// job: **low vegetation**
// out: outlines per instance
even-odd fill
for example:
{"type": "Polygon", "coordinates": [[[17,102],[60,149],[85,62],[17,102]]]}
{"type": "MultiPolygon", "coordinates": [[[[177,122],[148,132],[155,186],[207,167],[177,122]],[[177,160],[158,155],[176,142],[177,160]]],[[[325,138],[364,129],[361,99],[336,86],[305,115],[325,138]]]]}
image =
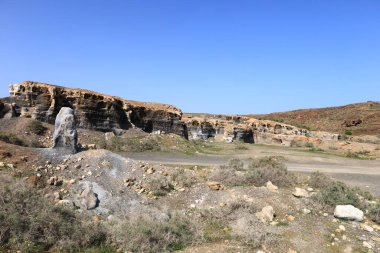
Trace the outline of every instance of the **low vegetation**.
{"type": "Polygon", "coordinates": [[[27,130],[34,134],[38,135],[42,135],[46,130],[46,129],[41,122],[37,120],[33,120],[26,126],[27,130]]]}
{"type": "Polygon", "coordinates": [[[229,161],[228,165],[222,165],[212,173],[210,179],[217,181],[229,186],[250,185],[261,186],[270,181],[275,184],[282,187],[287,187],[293,185],[295,181],[294,175],[288,172],[286,165],[284,163],[285,159],[280,156],[269,156],[255,159],[251,159],[248,168],[244,168],[244,163],[238,159],[234,159],[229,161]]]}
{"type": "Polygon", "coordinates": [[[193,241],[196,235],[194,226],[192,221],[185,216],[177,214],[164,221],[156,221],[146,217],[142,217],[138,218],[133,221],[126,221],[117,229],[116,238],[118,244],[122,245],[124,250],[136,253],[147,253],[166,252],[170,252],[182,249],[193,241]]]}
{"type": "Polygon", "coordinates": [[[21,139],[15,135],[14,134],[2,133],[0,131],[0,140],[5,142],[8,143],[20,146],[27,146],[27,144],[21,139]]]}
{"type": "Polygon", "coordinates": [[[10,178],[1,177],[0,192],[0,248],[15,248],[20,249],[24,252],[41,252],[53,249],[61,251],[77,251],[90,247],[99,246],[107,241],[107,235],[102,227],[94,224],[87,224],[76,214],[71,210],[61,207],[53,206],[49,203],[45,202],[42,197],[34,190],[27,187],[21,183],[17,182],[10,178]]]}

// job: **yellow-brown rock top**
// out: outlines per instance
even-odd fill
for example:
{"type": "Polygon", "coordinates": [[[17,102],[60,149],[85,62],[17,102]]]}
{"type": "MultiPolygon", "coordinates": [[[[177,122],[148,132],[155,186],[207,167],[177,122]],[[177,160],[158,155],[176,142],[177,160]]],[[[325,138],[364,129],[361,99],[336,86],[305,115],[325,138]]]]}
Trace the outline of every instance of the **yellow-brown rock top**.
{"type": "Polygon", "coordinates": [[[11,115],[14,117],[29,117],[43,121],[53,123],[56,116],[62,107],[69,107],[73,109],[77,120],[78,127],[106,131],[110,131],[116,129],[127,129],[131,127],[135,127],[140,128],[147,132],[159,130],[169,133],[174,133],[187,137],[186,125],[181,121],[182,111],[174,106],[165,104],[133,101],[124,99],[119,97],[106,95],[83,89],[71,88],[29,81],[24,82],[10,85],[9,90],[10,94],[9,98],[3,99],[3,103],[11,106],[11,112],[3,112],[2,115],[11,115]]]}

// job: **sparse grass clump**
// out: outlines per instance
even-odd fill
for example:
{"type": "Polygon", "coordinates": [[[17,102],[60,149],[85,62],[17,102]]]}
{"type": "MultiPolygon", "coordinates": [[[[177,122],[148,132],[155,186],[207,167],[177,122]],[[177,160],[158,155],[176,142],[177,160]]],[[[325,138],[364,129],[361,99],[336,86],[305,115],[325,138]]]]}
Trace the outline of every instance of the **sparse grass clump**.
{"type": "Polygon", "coordinates": [[[137,253],[172,252],[178,250],[182,250],[185,246],[189,244],[194,240],[195,232],[193,222],[185,216],[181,215],[176,215],[171,217],[166,221],[155,221],[149,218],[139,218],[134,221],[126,221],[120,228],[118,232],[118,240],[125,250],[137,253]]]}
{"type": "Polygon", "coordinates": [[[196,177],[191,173],[191,171],[186,170],[183,168],[178,168],[180,169],[176,169],[171,175],[173,181],[177,183],[180,187],[190,187],[194,185],[197,181],[196,177]]]}
{"type": "Polygon", "coordinates": [[[227,165],[223,165],[219,167],[222,169],[230,169],[238,171],[243,171],[244,169],[244,162],[239,159],[234,158],[234,159],[229,160],[228,164],[227,165]]]}
{"type": "Polygon", "coordinates": [[[368,215],[371,220],[379,224],[380,224],[380,204],[378,203],[374,205],[369,208],[369,210],[368,215]]]}
{"type": "Polygon", "coordinates": [[[37,120],[34,120],[30,122],[27,126],[27,130],[33,133],[34,134],[38,135],[42,135],[46,130],[46,129],[41,122],[37,120]]]}
{"type": "Polygon", "coordinates": [[[266,182],[270,181],[276,185],[284,187],[290,186],[294,184],[295,180],[294,176],[288,172],[286,165],[284,163],[285,159],[280,156],[271,156],[255,159],[253,159],[249,167],[249,170],[247,176],[247,180],[255,185],[260,186],[264,185],[266,182]]]}
{"type": "Polygon", "coordinates": [[[20,146],[27,146],[27,144],[21,139],[15,135],[14,134],[0,133],[0,140],[5,142],[8,143],[20,146]]]}
{"type": "Polygon", "coordinates": [[[349,150],[345,154],[346,157],[355,159],[368,160],[373,160],[374,158],[370,156],[370,151],[366,150],[355,152],[353,152],[349,150]]]}
{"type": "Polygon", "coordinates": [[[9,178],[1,177],[0,194],[0,252],[1,248],[20,249],[24,252],[42,252],[54,249],[60,251],[71,251],[78,250],[89,247],[98,246],[106,241],[107,237],[101,226],[87,224],[71,210],[66,208],[53,206],[45,201],[36,191],[16,181],[9,178]]]}
{"type": "Polygon", "coordinates": [[[354,188],[350,187],[345,184],[341,182],[331,182],[330,184],[322,188],[318,194],[316,196],[316,200],[320,203],[332,207],[336,205],[348,205],[350,204],[356,207],[360,207],[360,200],[358,192],[358,190],[354,188]]]}
{"type": "Polygon", "coordinates": [[[148,190],[150,192],[155,196],[164,196],[168,194],[173,188],[173,186],[168,179],[164,176],[159,175],[147,180],[148,181],[144,184],[144,188],[148,190]]]}
{"type": "Polygon", "coordinates": [[[347,135],[351,136],[353,134],[351,130],[346,130],[344,134],[347,135]]]}
{"type": "Polygon", "coordinates": [[[308,183],[311,187],[319,189],[324,188],[330,185],[333,181],[330,177],[318,171],[314,172],[310,175],[309,183],[308,181],[308,183]]]}

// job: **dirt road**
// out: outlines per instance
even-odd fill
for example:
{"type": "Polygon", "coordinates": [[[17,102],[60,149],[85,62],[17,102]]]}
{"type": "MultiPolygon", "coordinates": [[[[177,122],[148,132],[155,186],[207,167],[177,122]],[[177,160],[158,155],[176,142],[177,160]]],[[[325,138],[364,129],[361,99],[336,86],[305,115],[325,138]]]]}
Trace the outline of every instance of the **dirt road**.
{"type": "Polygon", "coordinates": [[[124,155],[134,159],[148,161],[152,163],[188,165],[194,165],[215,166],[225,164],[230,158],[238,158],[248,162],[249,157],[256,157],[272,155],[279,155],[283,156],[287,159],[286,163],[290,171],[301,173],[310,173],[317,170],[330,175],[336,179],[350,184],[359,186],[372,192],[380,196],[380,160],[361,160],[353,159],[320,153],[316,153],[300,151],[295,151],[290,149],[267,146],[261,146],[248,150],[236,152],[235,154],[207,154],[209,155],[202,154],[190,155],[167,153],[129,153],[124,155]]]}

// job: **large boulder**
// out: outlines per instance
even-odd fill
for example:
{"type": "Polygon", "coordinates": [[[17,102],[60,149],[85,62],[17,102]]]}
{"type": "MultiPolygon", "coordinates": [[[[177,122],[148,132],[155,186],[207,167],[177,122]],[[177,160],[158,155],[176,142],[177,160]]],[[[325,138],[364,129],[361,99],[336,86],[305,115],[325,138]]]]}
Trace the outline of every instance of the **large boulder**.
{"type": "Polygon", "coordinates": [[[76,124],[74,115],[74,111],[68,107],[62,107],[56,118],[55,123],[55,130],[53,135],[53,139],[54,143],[53,148],[62,148],[68,150],[73,153],[77,153],[77,140],[78,138],[76,128],[76,124]]]}
{"type": "Polygon", "coordinates": [[[364,212],[359,209],[351,205],[337,205],[334,211],[334,216],[337,218],[349,220],[360,221],[358,222],[363,221],[364,217],[364,212]]]}

